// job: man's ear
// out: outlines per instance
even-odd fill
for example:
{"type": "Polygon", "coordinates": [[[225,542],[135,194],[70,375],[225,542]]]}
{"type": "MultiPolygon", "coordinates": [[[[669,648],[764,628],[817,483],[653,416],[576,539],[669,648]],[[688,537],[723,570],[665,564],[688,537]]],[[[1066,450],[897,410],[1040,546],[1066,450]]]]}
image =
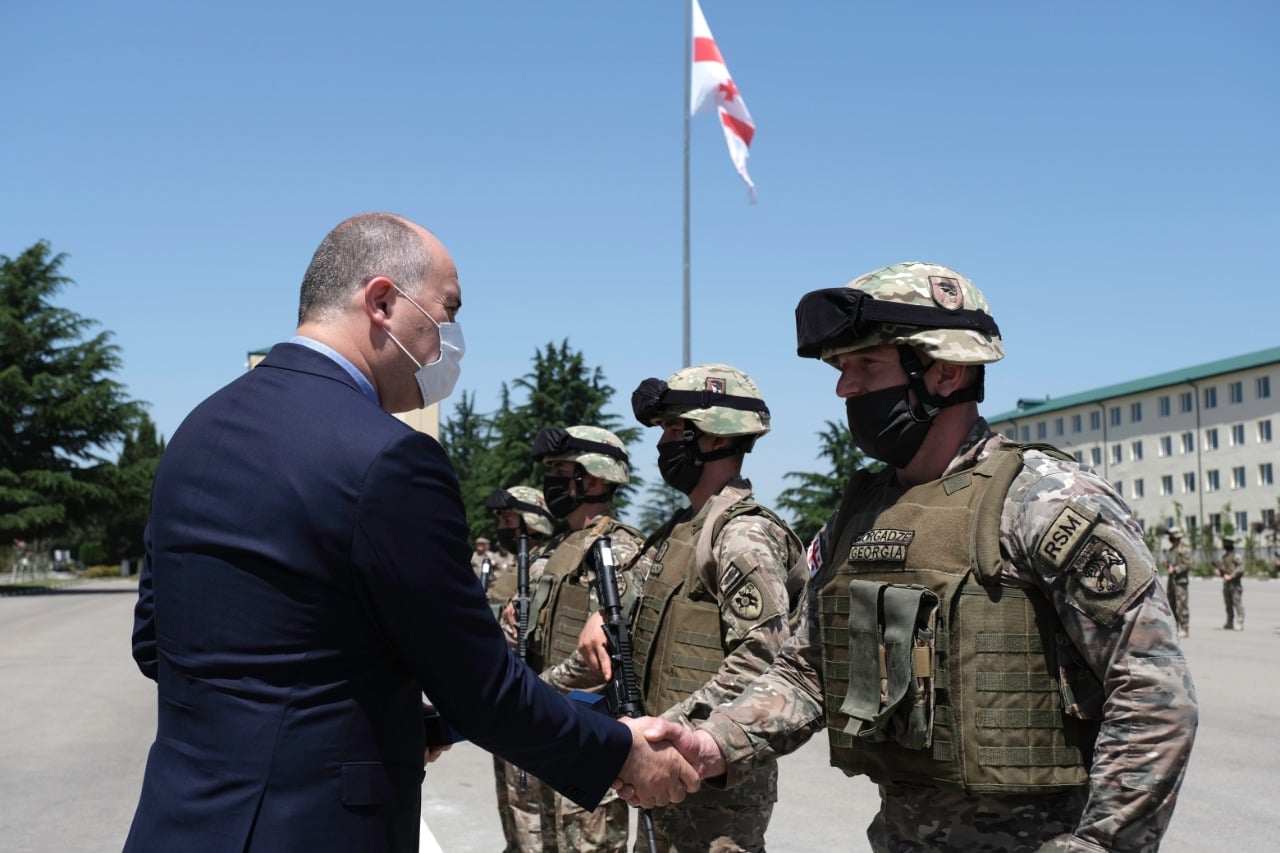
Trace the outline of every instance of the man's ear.
{"type": "Polygon", "coordinates": [[[972,380],[970,366],[942,361],[936,361],[934,367],[937,386],[935,392],[939,397],[945,397],[970,384],[972,380]]]}
{"type": "Polygon", "coordinates": [[[366,283],[360,291],[363,308],[374,324],[383,327],[388,325],[396,295],[393,282],[384,276],[376,276],[366,283]]]}

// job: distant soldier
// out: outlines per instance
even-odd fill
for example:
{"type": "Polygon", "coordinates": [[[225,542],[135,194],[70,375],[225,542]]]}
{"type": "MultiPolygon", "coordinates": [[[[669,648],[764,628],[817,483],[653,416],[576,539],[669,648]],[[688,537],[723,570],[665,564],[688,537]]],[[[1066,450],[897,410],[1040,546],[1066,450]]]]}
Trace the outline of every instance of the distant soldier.
{"type": "MultiPolygon", "coordinates": [[[[505,499],[494,500],[504,489],[494,493],[486,505],[502,507],[493,510],[498,525],[497,534],[500,547],[510,555],[510,569],[496,575],[487,592],[496,617],[502,606],[517,593],[516,557],[520,535],[523,531],[529,535],[530,563],[537,559],[554,530],[553,520],[540,490],[527,486],[515,486],[505,490],[505,499]]],[[[542,809],[527,797],[513,799],[511,781],[516,778],[517,770],[494,755],[496,795],[505,842],[504,853],[515,853],[529,848],[522,846],[522,839],[539,836],[542,809]]],[[[542,785],[548,803],[553,792],[542,785]]],[[[514,644],[510,634],[507,639],[514,644]]]]}
{"type": "MultiPolygon", "coordinates": [[[[710,364],[682,369],[665,381],[649,378],[633,393],[633,408],[640,424],[662,427],[657,447],[659,471],[667,484],[688,496],[690,503],[651,536],[633,572],[640,594],[632,624],[633,660],[645,711],[680,722],[702,716],[734,697],[770,664],[791,633],[792,620],[798,615],[807,579],[802,545],[781,518],[755,501],[750,483],[742,477],[743,457],[770,428],[769,411],[755,383],[744,373],[726,365],[710,364]]],[[[659,851],[761,851],[777,793],[777,766],[771,762],[750,772],[731,790],[714,790],[706,786],[681,803],[653,810],[659,851]]],[[[583,653],[604,670],[605,660],[598,643],[583,653]]],[[[594,640],[589,624],[583,641],[594,640]]]]}
{"type": "MultiPolygon", "coordinates": [[[[539,430],[532,446],[532,456],[544,465],[543,491],[550,514],[565,522],[569,530],[550,540],[530,566],[531,590],[529,664],[546,681],[564,693],[574,689],[600,691],[605,681],[577,655],[577,638],[589,615],[599,607],[591,598],[592,548],[597,539],[609,535],[616,563],[622,568],[633,561],[645,539],[641,533],[614,518],[613,499],[618,489],[628,482],[628,456],[620,438],[599,426],[579,425],[539,430]]],[[[525,776],[523,795],[511,790],[508,794],[523,812],[539,811],[537,821],[522,813],[526,831],[519,840],[518,850],[596,853],[626,853],[630,815],[627,803],[610,793],[594,811],[585,811],[533,778],[525,776]]],[[[619,584],[626,588],[631,572],[619,571],[619,584]]],[[[519,786],[518,775],[508,772],[508,785],[519,786]]],[[[510,633],[514,616],[509,608],[505,627],[510,633]]]]}
{"type": "Polygon", "coordinates": [[[1242,581],[1244,570],[1242,559],[1235,551],[1236,538],[1225,536],[1222,539],[1223,553],[1216,566],[1215,574],[1223,580],[1223,596],[1226,613],[1226,619],[1223,629],[1240,631],[1244,630],[1244,621],[1245,613],[1242,600],[1242,581]]]}
{"type": "Polygon", "coordinates": [[[473,553],[471,557],[471,566],[478,579],[482,576],[483,565],[486,560],[492,561],[492,555],[490,552],[490,540],[484,537],[480,537],[474,540],[473,549],[473,553]]]}
{"type": "Polygon", "coordinates": [[[1193,565],[1192,549],[1183,542],[1183,530],[1177,526],[1173,526],[1168,529],[1169,547],[1165,555],[1165,565],[1167,573],[1167,594],[1177,622],[1179,638],[1189,637],[1189,603],[1188,589],[1190,573],[1193,565]]]}

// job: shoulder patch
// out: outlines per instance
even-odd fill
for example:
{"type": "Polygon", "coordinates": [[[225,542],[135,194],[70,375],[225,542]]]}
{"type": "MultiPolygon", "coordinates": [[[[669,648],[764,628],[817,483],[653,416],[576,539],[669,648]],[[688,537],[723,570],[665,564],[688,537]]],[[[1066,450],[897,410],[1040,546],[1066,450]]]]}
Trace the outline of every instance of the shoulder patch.
{"type": "Polygon", "coordinates": [[[1070,501],[1062,509],[1042,535],[1036,547],[1036,551],[1040,558],[1060,570],[1070,561],[1093,528],[1096,520],[1096,512],[1070,501]]]}
{"type": "Polygon", "coordinates": [[[1090,536],[1068,568],[1073,583],[1078,585],[1085,593],[1096,596],[1107,597],[1123,593],[1127,586],[1128,567],[1122,553],[1098,536],[1090,536]]]}
{"type": "Polygon", "coordinates": [[[758,619],[763,611],[763,599],[759,589],[753,580],[749,580],[735,590],[730,597],[730,606],[734,613],[741,618],[749,621],[758,619]]]}

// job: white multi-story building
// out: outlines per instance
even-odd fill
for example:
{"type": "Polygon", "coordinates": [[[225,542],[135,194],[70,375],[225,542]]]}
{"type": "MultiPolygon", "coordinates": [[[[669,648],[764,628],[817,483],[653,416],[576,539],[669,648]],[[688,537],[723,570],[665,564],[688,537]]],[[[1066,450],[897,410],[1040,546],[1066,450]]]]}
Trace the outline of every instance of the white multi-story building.
{"type": "Polygon", "coordinates": [[[1053,399],[1019,400],[1017,409],[987,418],[993,429],[1019,441],[1041,441],[1053,444],[1101,474],[1117,488],[1144,527],[1173,525],[1179,504],[1185,528],[1208,526],[1218,532],[1228,519],[1239,533],[1268,531],[1267,544],[1275,534],[1280,496],[1280,454],[1275,436],[1280,429],[1280,347],[1274,348],[1053,399]]]}

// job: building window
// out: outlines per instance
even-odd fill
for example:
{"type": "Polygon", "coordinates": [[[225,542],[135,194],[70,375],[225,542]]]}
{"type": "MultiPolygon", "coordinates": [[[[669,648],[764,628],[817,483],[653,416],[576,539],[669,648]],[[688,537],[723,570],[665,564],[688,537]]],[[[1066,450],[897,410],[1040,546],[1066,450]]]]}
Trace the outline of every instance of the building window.
{"type": "Polygon", "coordinates": [[[1241,534],[1248,530],[1248,515],[1247,511],[1237,511],[1235,514],[1235,523],[1237,532],[1241,534]]]}
{"type": "Polygon", "coordinates": [[[1194,433],[1189,431],[1183,433],[1181,437],[1182,451],[1184,454],[1194,452],[1195,447],[1194,442],[1194,433]]]}
{"type": "Polygon", "coordinates": [[[1171,436],[1161,436],[1159,443],[1159,455],[1162,457],[1167,457],[1172,455],[1172,441],[1171,436]]]}
{"type": "Polygon", "coordinates": [[[1123,498],[1124,496],[1124,485],[1123,481],[1117,481],[1114,483],[1117,495],[1123,498]]]}
{"type": "Polygon", "coordinates": [[[1173,492],[1173,477],[1170,475],[1163,475],[1161,478],[1161,487],[1160,494],[1163,496],[1170,496],[1173,492]]]}
{"type": "Polygon", "coordinates": [[[1261,376],[1256,379],[1256,397],[1260,399],[1270,398],[1270,376],[1261,376]]]}
{"type": "Polygon", "coordinates": [[[1030,441],[1030,428],[1027,426],[1023,426],[1021,429],[1021,440],[1025,442],[1030,441]]]}
{"type": "Polygon", "coordinates": [[[1231,446],[1242,446],[1245,442],[1245,428],[1243,424],[1236,424],[1231,427],[1231,446]]]}
{"type": "Polygon", "coordinates": [[[1119,444],[1113,444],[1112,449],[1111,458],[1112,464],[1119,464],[1122,460],[1122,446],[1119,444]]]}
{"type": "Polygon", "coordinates": [[[1044,422],[1038,422],[1036,427],[1038,440],[1043,440],[1047,438],[1047,424],[1044,422]]]}
{"type": "Polygon", "coordinates": [[[1243,400],[1243,381],[1235,381],[1228,384],[1228,395],[1230,404],[1240,404],[1243,400]]]}
{"type": "Polygon", "coordinates": [[[1167,395],[1162,395],[1158,401],[1158,413],[1160,417],[1169,417],[1171,413],[1171,398],[1167,395]]]}
{"type": "Polygon", "coordinates": [[[1237,466],[1232,468],[1232,489],[1243,489],[1246,485],[1246,475],[1244,466],[1237,466]]]}
{"type": "Polygon", "coordinates": [[[1219,471],[1216,469],[1210,469],[1205,472],[1205,488],[1206,492],[1217,492],[1220,488],[1220,482],[1219,471]]]}
{"type": "Polygon", "coordinates": [[[1133,486],[1134,498],[1140,498],[1144,497],[1144,481],[1140,478],[1134,480],[1133,486]]]}
{"type": "Polygon", "coordinates": [[[1079,413],[1072,416],[1072,433],[1078,433],[1082,431],[1082,417],[1079,413]]]}
{"type": "Polygon", "coordinates": [[[1131,422],[1140,422],[1142,419],[1142,402],[1132,402],[1130,408],[1130,418],[1131,422]]]}
{"type": "Polygon", "coordinates": [[[1005,433],[1006,437],[1010,440],[1017,441],[1017,427],[1009,427],[1005,433]]]}
{"type": "Polygon", "coordinates": [[[1084,465],[1083,452],[1078,450],[1074,451],[1073,455],[1077,464],[1084,465]]]}
{"type": "Polygon", "coordinates": [[[1273,472],[1273,464],[1269,462],[1259,464],[1259,485],[1266,486],[1274,485],[1273,472]]]}
{"type": "Polygon", "coordinates": [[[1055,421],[1055,436],[1064,436],[1064,418],[1059,417],[1055,421]]]}
{"type": "Polygon", "coordinates": [[[1131,447],[1131,457],[1133,461],[1141,461],[1143,458],[1143,444],[1141,440],[1132,442],[1131,447]]]}
{"type": "Polygon", "coordinates": [[[1097,430],[1101,429],[1101,413],[1098,411],[1092,411],[1090,414],[1090,430],[1097,430]]]}
{"type": "Polygon", "coordinates": [[[1101,465],[1102,461],[1102,453],[1101,448],[1096,446],[1091,449],[1091,459],[1092,465],[1096,467],[1101,465]]]}
{"type": "Polygon", "coordinates": [[[1206,430],[1205,439],[1205,449],[1209,451],[1213,451],[1218,449],[1218,428],[1210,428],[1206,430]]]}
{"type": "Polygon", "coordinates": [[[1216,387],[1209,387],[1204,389],[1204,409],[1211,409],[1216,408],[1217,402],[1216,387]]]}
{"type": "Polygon", "coordinates": [[[1221,530],[1221,513],[1211,513],[1209,517],[1209,528],[1216,532],[1221,530]]]}
{"type": "Polygon", "coordinates": [[[1272,440],[1272,428],[1270,419],[1258,421],[1257,431],[1259,443],[1270,443],[1272,440]]]}
{"type": "Polygon", "coordinates": [[[1184,517],[1185,525],[1188,530],[1196,530],[1198,525],[1196,516],[1192,515],[1188,515],[1184,517]]]}
{"type": "Polygon", "coordinates": [[[1121,425],[1121,410],[1119,406],[1112,406],[1109,410],[1110,425],[1115,426],[1121,425]]]}
{"type": "Polygon", "coordinates": [[[1276,509],[1263,509],[1261,512],[1261,522],[1264,528],[1271,529],[1275,529],[1276,525],[1276,509]]]}
{"type": "Polygon", "coordinates": [[[1195,493],[1195,472],[1187,472],[1183,474],[1183,493],[1195,493]]]}

